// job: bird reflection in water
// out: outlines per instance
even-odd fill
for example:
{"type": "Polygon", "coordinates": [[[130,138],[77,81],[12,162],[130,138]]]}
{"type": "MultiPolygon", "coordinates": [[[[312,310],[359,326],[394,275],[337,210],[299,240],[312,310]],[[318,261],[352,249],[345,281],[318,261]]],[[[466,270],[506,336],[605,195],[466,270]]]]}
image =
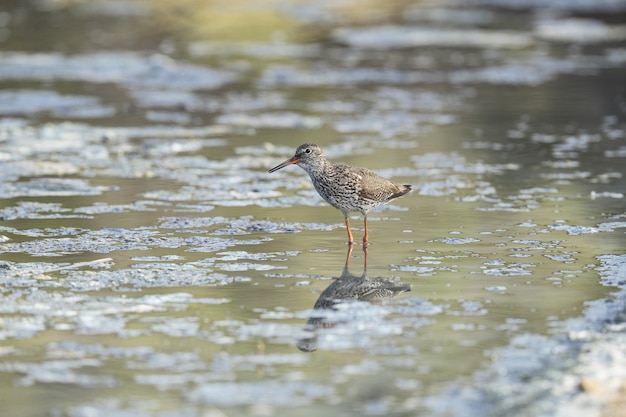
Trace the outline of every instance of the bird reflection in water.
{"type": "Polygon", "coordinates": [[[312,352],[317,350],[317,337],[320,330],[334,327],[341,322],[324,313],[336,310],[341,303],[365,301],[374,304],[380,304],[400,294],[411,290],[410,285],[382,278],[368,278],[367,273],[367,266],[368,250],[364,246],[364,267],[362,275],[358,276],[351,273],[348,268],[352,253],[353,245],[349,245],[345,264],[341,275],[336,279],[322,292],[314,305],[313,309],[320,312],[319,316],[314,314],[308,319],[304,329],[310,336],[299,339],[296,345],[301,351],[312,352]]]}

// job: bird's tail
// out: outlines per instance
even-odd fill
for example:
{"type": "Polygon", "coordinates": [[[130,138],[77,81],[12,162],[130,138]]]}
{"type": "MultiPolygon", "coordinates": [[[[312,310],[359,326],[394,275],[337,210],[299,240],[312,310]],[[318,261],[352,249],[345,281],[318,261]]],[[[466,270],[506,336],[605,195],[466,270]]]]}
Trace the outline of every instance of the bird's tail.
{"type": "Polygon", "coordinates": [[[406,194],[412,190],[412,186],[410,185],[400,185],[398,186],[399,190],[398,191],[390,196],[388,200],[391,200],[402,196],[406,194]]]}

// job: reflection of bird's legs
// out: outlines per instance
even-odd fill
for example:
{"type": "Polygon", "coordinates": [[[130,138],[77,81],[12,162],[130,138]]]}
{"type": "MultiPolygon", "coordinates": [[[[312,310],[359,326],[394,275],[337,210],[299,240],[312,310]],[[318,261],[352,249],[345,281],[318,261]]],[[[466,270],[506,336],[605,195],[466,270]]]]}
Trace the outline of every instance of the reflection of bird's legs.
{"type": "Polygon", "coordinates": [[[368,265],[368,247],[365,243],[363,246],[364,258],[364,275],[366,274],[368,265]]]}
{"type": "Polygon", "coordinates": [[[367,216],[368,215],[364,214],[364,224],[365,230],[363,238],[363,246],[366,247],[368,243],[368,225],[367,216]]]}
{"type": "Polygon", "coordinates": [[[344,272],[348,272],[347,271],[349,265],[349,262],[351,257],[354,245],[353,244],[349,244],[351,245],[348,245],[348,250],[345,262],[344,268],[344,272]]]}
{"type": "Polygon", "coordinates": [[[353,236],[351,232],[350,224],[349,222],[348,213],[344,213],[345,223],[347,229],[348,237],[348,243],[351,247],[353,245],[354,241],[353,236]]]}

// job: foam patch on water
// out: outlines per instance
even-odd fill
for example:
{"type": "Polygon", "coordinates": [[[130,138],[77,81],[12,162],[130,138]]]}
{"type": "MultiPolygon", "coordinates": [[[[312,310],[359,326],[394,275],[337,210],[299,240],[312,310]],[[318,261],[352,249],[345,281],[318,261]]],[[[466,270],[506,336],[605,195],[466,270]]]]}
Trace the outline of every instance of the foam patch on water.
{"type": "Polygon", "coordinates": [[[187,398],[191,401],[202,404],[223,407],[266,405],[277,406],[304,406],[322,398],[327,399],[336,395],[333,387],[326,384],[322,385],[305,381],[291,381],[288,385],[284,382],[265,378],[263,381],[220,382],[202,384],[188,393],[187,398]]]}
{"type": "Polygon", "coordinates": [[[626,356],[623,351],[626,340],[623,330],[624,314],[623,310],[624,288],[626,281],[626,255],[606,255],[599,257],[601,265],[598,269],[605,285],[617,285],[622,289],[609,299],[602,299],[589,303],[582,317],[564,321],[559,324],[566,332],[568,337],[525,334],[516,336],[508,346],[494,350],[490,355],[491,365],[473,375],[471,383],[450,384],[439,393],[428,398],[425,405],[436,415],[451,414],[469,417],[508,413],[516,409],[515,415],[553,416],[557,415],[580,416],[598,415],[605,404],[606,399],[618,395],[626,375],[626,356]]]}
{"type": "Polygon", "coordinates": [[[453,196],[456,201],[467,203],[484,203],[475,209],[487,212],[497,211],[518,212],[528,212],[540,207],[543,201],[562,201],[566,198],[560,195],[560,190],[556,187],[542,187],[522,188],[515,194],[500,197],[497,187],[490,182],[490,177],[497,175],[506,175],[512,172],[521,170],[522,166],[516,163],[502,163],[498,164],[486,163],[480,160],[474,161],[468,161],[466,157],[456,152],[444,153],[438,151],[410,156],[417,169],[409,175],[422,177],[422,182],[414,184],[414,188],[420,194],[434,197],[453,196]]]}
{"type": "MultiPolygon", "coordinates": [[[[398,309],[394,306],[386,305],[374,305],[367,302],[345,299],[333,305],[333,309],[318,309],[301,313],[308,317],[325,323],[318,331],[307,330],[300,339],[299,344],[306,340],[309,350],[311,345],[318,349],[322,350],[345,351],[356,349],[368,350],[377,344],[377,340],[401,335],[406,324],[403,319],[387,319],[390,314],[401,311],[405,312],[409,309],[398,309]]],[[[408,320],[411,326],[417,327],[432,323],[429,319],[421,320],[408,320]]]]}
{"type": "MultiPolygon", "coordinates": [[[[50,153],[60,153],[55,157],[68,159],[54,162],[72,163],[80,167],[81,163],[93,167],[99,167],[112,158],[111,154],[116,152],[123,153],[136,149],[127,143],[132,139],[143,138],[149,138],[153,141],[157,138],[185,138],[178,143],[189,143],[189,138],[194,138],[203,146],[219,146],[221,139],[205,139],[211,136],[221,135],[229,131],[226,127],[218,126],[212,126],[188,128],[175,126],[103,127],[95,127],[84,124],[68,123],[52,123],[41,126],[33,126],[12,123],[2,129],[3,145],[3,151],[0,155],[5,155],[12,160],[18,160],[36,155],[46,156],[50,153]]],[[[182,146],[173,144],[171,150],[176,150],[175,146],[182,146]]],[[[184,146],[179,152],[185,152],[184,146]]]]}
{"type": "Polygon", "coordinates": [[[60,213],[67,213],[71,211],[71,209],[63,208],[60,203],[21,202],[20,202],[15,206],[8,206],[0,209],[0,218],[5,221],[23,218],[35,219],[42,218],[49,218],[51,212],[53,216],[59,216],[59,218],[67,217],[60,213]]]}
{"type": "Polygon", "coordinates": [[[622,221],[618,221],[616,222],[606,222],[600,223],[597,225],[599,230],[603,231],[607,231],[610,232],[616,230],[614,229],[626,228],[626,222],[622,221]]]}
{"type": "Polygon", "coordinates": [[[82,368],[91,368],[98,367],[102,365],[101,361],[96,359],[75,359],[73,360],[64,360],[48,361],[41,363],[11,362],[4,362],[0,363],[0,371],[23,374],[23,376],[17,380],[17,384],[24,387],[31,386],[37,383],[71,384],[94,388],[110,388],[117,385],[115,380],[109,376],[91,375],[75,372],[82,368]]]}
{"type": "Polygon", "coordinates": [[[0,114],[11,115],[32,115],[38,113],[46,112],[51,114],[56,117],[79,118],[97,118],[110,117],[114,115],[116,111],[114,107],[101,105],[98,97],[79,95],[63,95],[53,91],[41,90],[4,90],[0,92],[0,114]]]}
{"type": "Polygon", "coordinates": [[[106,213],[120,213],[138,211],[157,211],[157,206],[161,205],[150,201],[137,201],[130,204],[115,204],[111,205],[106,203],[97,203],[91,206],[80,207],[73,210],[76,213],[83,213],[92,215],[106,213]]]}
{"type": "Polygon", "coordinates": [[[251,115],[240,113],[233,113],[221,115],[217,118],[217,122],[222,124],[242,127],[263,128],[307,128],[309,129],[321,127],[322,123],[318,117],[300,115],[292,112],[281,112],[279,113],[263,113],[251,115]]]}
{"type": "MultiPolygon", "coordinates": [[[[0,171],[0,177],[2,180],[13,179],[15,180],[19,178],[21,173],[24,172],[28,174],[29,172],[36,172],[40,169],[34,161],[28,161],[18,160],[19,157],[8,150],[8,152],[0,152],[0,161],[2,161],[3,167],[4,169],[0,171]]],[[[74,172],[69,172],[72,174],[77,172],[77,168],[70,164],[65,165],[65,168],[74,172]]],[[[46,165],[54,170],[56,167],[57,163],[53,162],[47,162],[46,165]]],[[[63,165],[59,165],[61,173],[63,173],[63,165]]],[[[48,175],[52,174],[51,171],[48,175]]]]}
{"type": "Polygon", "coordinates": [[[562,11],[595,12],[618,12],[626,10],[626,5],[620,0],[578,0],[574,1],[568,0],[550,0],[548,4],[543,0],[472,0],[471,4],[478,5],[487,5],[499,7],[508,8],[515,10],[524,9],[543,9],[548,5],[553,9],[562,11]]]}
{"type": "Polygon", "coordinates": [[[6,198],[29,197],[58,197],[77,196],[100,195],[107,191],[118,189],[114,186],[98,186],[90,185],[88,181],[82,179],[60,178],[36,178],[28,181],[15,183],[0,183],[0,194],[6,198]]]}
{"type": "Polygon", "coordinates": [[[235,42],[231,43],[223,42],[193,42],[188,46],[188,50],[191,55],[197,57],[219,55],[241,55],[264,59],[269,58],[273,59],[280,58],[306,58],[315,57],[320,54],[321,50],[320,45],[310,44],[301,44],[281,42],[276,41],[267,43],[259,42],[235,42]]]}
{"type": "Polygon", "coordinates": [[[121,84],[131,89],[152,88],[159,88],[179,90],[214,89],[232,81],[234,77],[227,73],[170,59],[164,55],[144,55],[132,52],[122,51],[118,52],[101,52],[68,56],[56,53],[40,53],[34,54],[15,52],[3,53],[0,57],[0,80],[8,81],[25,80],[45,81],[60,80],[81,81],[95,83],[114,83],[121,84]]]}
{"type": "Polygon", "coordinates": [[[320,230],[324,231],[333,230],[335,226],[319,223],[283,222],[276,222],[268,220],[257,220],[250,216],[243,216],[239,218],[227,218],[220,216],[212,216],[214,217],[190,218],[182,218],[174,217],[162,219],[159,227],[183,230],[188,229],[204,228],[213,226],[223,224],[226,228],[217,230],[215,234],[227,235],[231,235],[257,233],[293,233],[304,230],[320,230]]]}
{"type": "Polygon", "coordinates": [[[536,25],[535,32],[537,37],[551,41],[562,42],[593,43],[604,42],[613,42],[626,40],[626,25],[610,25],[598,20],[577,18],[568,18],[570,19],[551,20],[541,21],[536,25]]]}
{"type": "Polygon", "coordinates": [[[425,8],[418,4],[412,7],[410,5],[403,15],[406,20],[414,22],[421,21],[426,21],[447,24],[465,25],[469,26],[482,25],[486,25],[492,23],[497,17],[493,11],[486,9],[481,9],[477,7],[471,8],[440,8],[434,7],[425,8]]]}
{"type": "MultiPolygon", "coordinates": [[[[118,18],[135,16],[140,17],[149,15],[151,10],[148,4],[140,0],[129,0],[122,3],[115,1],[106,0],[93,3],[80,3],[76,5],[78,11],[82,14],[100,16],[106,16],[118,18]]],[[[42,7],[47,2],[40,2],[39,6],[42,7]]]]}
{"type": "Polygon", "coordinates": [[[503,65],[483,68],[479,69],[467,69],[452,71],[449,75],[449,81],[456,84],[462,84],[485,83],[499,85],[511,85],[534,86],[542,84],[551,80],[561,73],[571,73],[577,68],[576,64],[568,61],[561,61],[554,60],[550,61],[539,61],[533,64],[523,63],[508,63],[503,65]]]}
{"type": "Polygon", "coordinates": [[[252,354],[242,355],[230,354],[225,352],[221,352],[214,356],[210,365],[212,369],[219,370],[225,369],[232,370],[236,369],[247,370],[262,365],[286,365],[297,366],[307,364],[311,362],[311,356],[301,353],[290,353],[272,354],[268,353],[262,354],[252,354]]]}
{"type": "MultiPolygon", "coordinates": [[[[9,296],[3,298],[3,312],[20,315],[6,317],[0,330],[0,339],[31,338],[42,332],[50,329],[86,335],[105,335],[112,334],[121,337],[134,337],[155,332],[167,334],[174,337],[195,336],[201,334],[197,320],[186,318],[181,319],[145,317],[139,320],[154,324],[146,329],[128,328],[128,320],[139,315],[186,310],[190,304],[213,306],[229,303],[230,299],[220,298],[195,298],[189,293],[172,293],[160,295],[148,295],[140,297],[118,296],[92,296],[87,294],[40,291],[36,289],[46,287],[46,277],[39,275],[36,280],[30,280],[29,287],[36,288],[27,294],[15,289],[9,296]]],[[[67,279],[63,277],[54,281],[48,281],[55,287],[63,287],[76,291],[82,290],[91,292],[103,289],[114,289],[120,285],[141,285],[141,275],[128,270],[100,272],[87,275],[84,271],[70,271],[67,279]],[[82,283],[88,284],[81,288],[82,283]]],[[[169,286],[200,285],[211,285],[205,277],[196,271],[193,278],[188,269],[180,274],[176,274],[176,282],[172,282],[172,267],[167,270],[169,286]]],[[[158,282],[158,272],[151,271],[142,275],[150,281],[147,286],[168,287],[167,281],[158,282]]],[[[21,283],[17,280],[12,280],[13,289],[26,282],[21,283]]]]}
{"type": "Polygon", "coordinates": [[[487,261],[482,269],[482,273],[486,275],[493,276],[525,276],[532,275],[532,270],[528,269],[536,267],[536,265],[531,263],[512,263],[504,262],[500,260],[487,261]]]}
{"type": "Polygon", "coordinates": [[[306,70],[284,65],[274,65],[265,70],[259,82],[262,86],[269,87],[311,87],[332,85],[339,86],[369,84],[402,84],[425,83],[441,82],[445,79],[441,74],[413,71],[406,71],[390,69],[368,68],[361,67],[348,70],[329,67],[323,67],[312,70],[306,70]]]}
{"type": "Polygon", "coordinates": [[[451,245],[461,245],[473,243],[480,242],[480,240],[475,238],[446,238],[438,239],[434,240],[434,241],[451,245]]]}
{"type": "Polygon", "coordinates": [[[570,235],[575,235],[593,234],[597,233],[601,230],[595,227],[575,225],[559,224],[547,225],[551,230],[560,231],[566,231],[570,235]]]}
{"type": "Polygon", "coordinates": [[[456,119],[453,115],[443,114],[417,115],[399,111],[387,112],[382,114],[378,111],[374,113],[365,113],[361,115],[355,115],[339,117],[335,120],[334,125],[336,130],[341,133],[370,132],[376,132],[381,136],[387,138],[392,138],[402,134],[413,133],[421,129],[421,125],[425,124],[438,125],[449,125],[454,123],[456,119]]]}
{"type": "Polygon", "coordinates": [[[514,49],[527,47],[533,44],[533,39],[529,34],[522,32],[486,30],[462,30],[439,28],[429,28],[394,26],[377,26],[365,28],[341,28],[334,31],[333,36],[335,40],[353,47],[378,49],[423,47],[427,46],[446,47],[508,48],[514,49]]]}
{"type": "Polygon", "coordinates": [[[437,268],[432,267],[413,265],[391,265],[391,269],[394,271],[407,272],[412,272],[417,275],[424,276],[430,276],[434,274],[437,268]]]}

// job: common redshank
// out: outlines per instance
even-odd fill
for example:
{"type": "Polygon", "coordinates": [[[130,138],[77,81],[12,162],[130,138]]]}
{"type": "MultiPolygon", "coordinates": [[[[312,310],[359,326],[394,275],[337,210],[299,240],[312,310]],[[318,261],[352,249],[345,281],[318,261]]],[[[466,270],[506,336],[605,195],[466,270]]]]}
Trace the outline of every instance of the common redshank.
{"type": "Polygon", "coordinates": [[[408,193],[411,189],[411,185],[398,185],[365,168],[355,167],[340,163],[333,164],[326,159],[321,149],[314,143],[305,143],[298,147],[293,157],[270,169],[270,173],[274,172],[289,165],[296,164],[308,173],[315,188],[321,197],[331,205],[341,211],[344,217],[348,235],[348,242],[351,246],[354,242],[348,217],[350,212],[359,212],[363,214],[365,231],[363,238],[363,245],[366,246],[368,242],[368,232],[367,213],[372,209],[389,202],[408,193]]]}

